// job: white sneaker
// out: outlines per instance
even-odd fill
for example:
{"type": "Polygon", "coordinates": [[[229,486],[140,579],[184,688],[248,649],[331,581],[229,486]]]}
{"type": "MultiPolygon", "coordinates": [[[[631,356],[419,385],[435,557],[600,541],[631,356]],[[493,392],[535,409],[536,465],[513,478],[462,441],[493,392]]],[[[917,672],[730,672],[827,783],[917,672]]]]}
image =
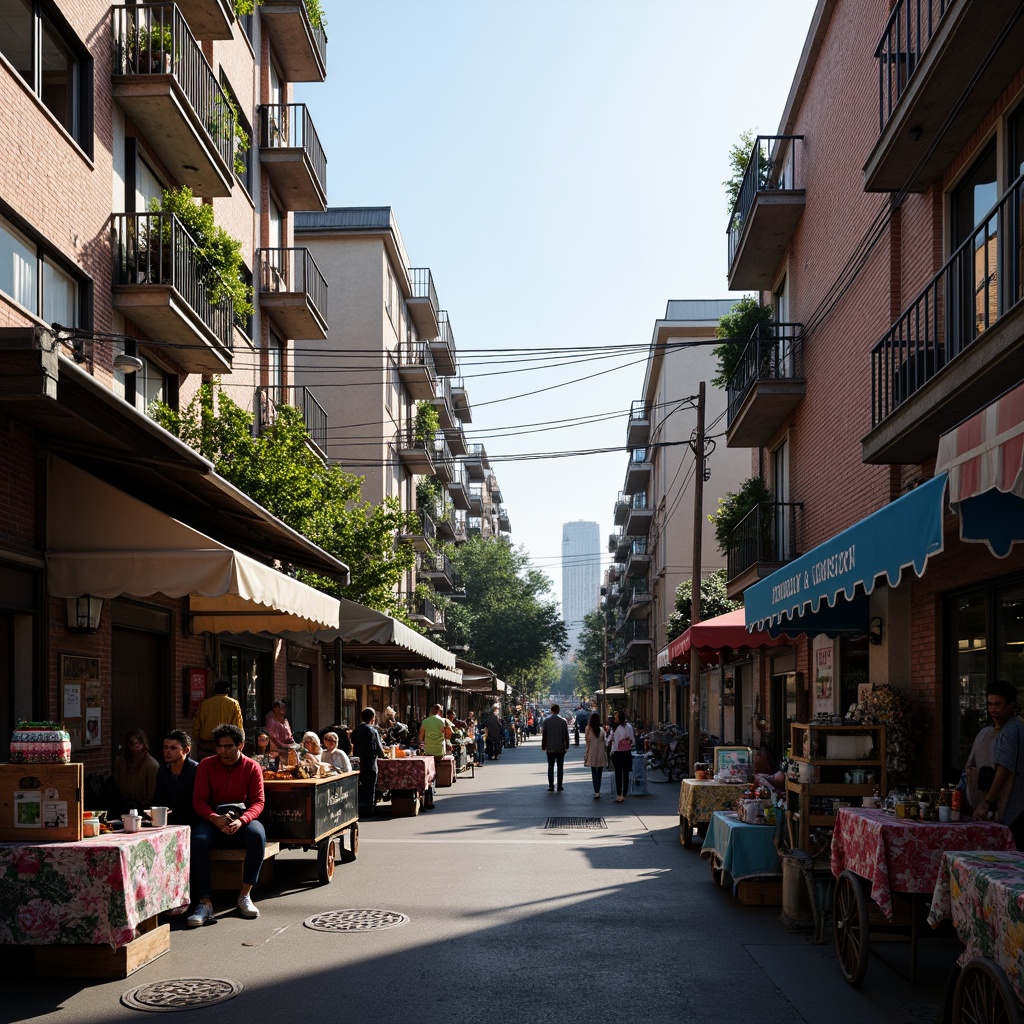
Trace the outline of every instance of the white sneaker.
{"type": "Polygon", "coordinates": [[[213,912],[212,907],[208,904],[200,902],[188,917],[186,923],[188,927],[201,927],[212,918],[213,912]]]}
{"type": "Polygon", "coordinates": [[[242,916],[248,919],[255,919],[260,916],[260,912],[251,899],[250,895],[246,894],[238,896],[237,906],[242,916]]]}
{"type": "Polygon", "coordinates": [[[599,792],[594,794],[594,799],[600,799],[601,795],[599,792]]]}

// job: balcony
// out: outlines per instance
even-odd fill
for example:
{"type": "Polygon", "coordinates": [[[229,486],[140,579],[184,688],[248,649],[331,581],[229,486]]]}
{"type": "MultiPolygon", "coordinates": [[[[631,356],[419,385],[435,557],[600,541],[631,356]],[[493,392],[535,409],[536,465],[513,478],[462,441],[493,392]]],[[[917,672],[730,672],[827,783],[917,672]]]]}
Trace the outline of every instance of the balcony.
{"type": "Polygon", "coordinates": [[[230,300],[212,302],[206,279],[200,269],[195,241],[175,215],[168,213],[114,214],[111,219],[113,258],[113,306],[156,342],[169,347],[164,351],[187,373],[230,373],[233,355],[233,308],[230,300]]]}
{"type": "Polygon", "coordinates": [[[256,389],[254,408],[255,414],[255,427],[257,434],[262,434],[276,423],[281,408],[285,406],[293,407],[301,413],[309,441],[315,452],[322,459],[326,460],[328,452],[328,415],[306,386],[261,386],[256,389]]]}
{"type": "Polygon", "coordinates": [[[469,485],[464,465],[457,465],[454,478],[448,485],[449,493],[456,509],[467,513],[470,508],[469,485]]]}
{"type": "Polygon", "coordinates": [[[625,563],[625,575],[628,577],[642,575],[648,572],[651,562],[651,556],[648,550],[647,537],[638,537],[632,540],[625,563]]]}
{"type": "Polygon", "coordinates": [[[624,493],[632,495],[647,489],[653,467],[649,457],[648,448],[638,448],[630,451],[623,489],[624,493]]]}
{"type": "Polygon", "coordinates": [[[727,594],[730,599],[738,599],[747,587],[771,574],[798,555],[796,544],[797,512],[803,508],[802,503],[761,503],[754,507],[736,526],[731,535],[727,558],[727,594]]]}
{"type": "Polygon", "coordinates": [[[323,27],[313,25],[303,0],[263,0],[256,11],[262,18],[263,25],[269,30],[271,47],[277,59],[283,77],[290,82],[323,82],[326,77],[326,54],[327,38],[323,27]]]}
{"type": "Polygon", "coordinates": [[[437,376],[432,357],[426,344],[422,342],[407,342],[400,346],[399,361],[399,376],[409,396],[416,401],[431,401],[437,396],[437,376]]]}
{"type": "Polygon", "coordinates": [[[429,268],[410,268],[408,272],[411,284],[412,294],[407,300],[407,307],[411,318],[416,327],[419,338],[429,342],[438,337],[439,331],[439,312],[437,295],[429,268]]]}
{"type": "Polygon", "coordinates": [[[442,483],[447,484],[454,480],[456,472],[456,463],[449,447],[444,438],[444,434],[439,432],[434,438],[434,454],[433,458],[435,474],[442,483]]]}
{"type": "MultiPolygon", "coordinates": [[[[451,394],[451,386],[450,377],[440,376],[435,380],[436,388],[435,396],[429,400],[438,411],[439,425],[442,429],[450,429],[454,427],[457,421],[454,411],[451,394]]],[[[432,353],[433,349],[428,346],[428,350],[432,353]]]]}
{"type": "Polygon", "coordinates": [[[438,374],[445,377],[454,376],[456,371],[456,354],[454,340],[447,310],[438,310],[438,334],[436,340],[428,342],[434,357],[438,374]]]}
{"type": "Polygon", "coordinates": [[[619,539],[622,535],[620,528],[620,531],[609,534],[608,539],[608,552],[613,555],[618,547],[619,539]]]}
{"type": "Polygon", "coordinates": [[[460,377],[452,383],[452,397],[456,412],[463,424],[472,422],[472,416],[468,393],[463,378],[460,377]]]}
{"type": "Polygon", "coordinates": [[[233,109],[180,10],[173,4],[111,7],[113,42],[112,84],[114,97],[178,183],[190,186],[195,194],[207,197],[229,197],[234,184],[233,153],[235,127],[233,109]]]}
{"type": "Polygon", "coordinates": [[[624,674],[624,689],[629,690],[649,687],[651,684],[652,676],[650,671],[642,670],[634,670],[624,674]]]}
{"type": "Polygon", "coordinates": [[[730,447],[759,447],[768,445],[774,435],[806,393],[802,355],[803,329],[801,324],[771,324],[757,327],[745,349],[727,387],[728,413],[727,442],[730,447]]]}
{"type": "Polygon", "coordinates": [[[503,500],[502,493],[496,477],[493,473],[489,473],[486,482],[492,503],[500,504],[503,500]]]}
{"type": "Polygon", "coordinates": [[[462,428],[461,421],[457,420],[455,425],[451,428],[443,428],[444,436],[454,457],[459,458],[468,454],[468,449],[464,432],[462,428]]]}
{"type": "Polygon", "coordinates": [[[626,613],[627,619],[636,619],[642,615],[646,616],[649,612],[652,596],[646,579],[638,579],[633,586],[626,588],[626,613]]]}
{"type": "Polygon", "coordinates": [[[257,250],[259,301],[260,308],[267,313],[275,328],[287,339],[322,339],[327,337],[327,284],[309,250],[303,247],[257,250]]]}
{"type": "Polygon", "coordinates": [[[434,521],[424,508],[414,510],[418,525],[415,529],[400,534],[400,539],[411,544],[416,552],[422,553],[431,552],[437,535],[437,531],[434,521]]]}
{"type": "Polygon", "coordinates": [[[623,626],[622,633],[625,643],[624,652],[626,657],[644,657],[648,656],[653,643],[647,619],[626,620],[623,626]]]}
{"type": "Polygon", "coordinates": [[[642,400],[632,401],[627,426],[627,447],[636,448],[647,445],[650,437],[650,417],[646,402],[642,400]]]}
{"type": "Polygon", "coordinates": [[[305,103],[265,105],[259,108],[259,134],[260,164],[266,171],[283,208],[289,211],[326,210],[326,157],[305,103]]]}
{"type": "Polygon", "coordinates": [[[646,536],[653,517],[653,509],[648,508],[647,492],[639,492],[631,496],[631,502],[624,529],[624,534],[629,537],[646,536]]]}
{"type": "Polygon", "coordinates": [[[423,597],[409,596],[408,601],[409,614],[412,621],[435,631],[444,628],[444,617],[443,610],[434,604],[430,599],[423,597]]]}
{"type": "Polygon", "coordinates": [[[466,523],[467,535],[471,537],[483,536],[483,519],[479,516],[468,516],[466,523]]]}
{"type": "Polygon", "coordinates": [[[632,538],[623,531],[625,530],[621,530],[616,536],[617,540],[613,553],[616,563],[620,564],[624,564],[629,552],[632,538]]]}
{"type": "Polygon", "coordinates": [[[864,188],[868,191],[923,191],[941,178],[958,153],[969,143],[987,113],[1019,71],[1024,43],[1024,21],[1017,16],[1017,0],[896,0],[876,50],[879,88],[879,136],[864,168],[864,188]]]}
{"type": "Polygon", "coordinates": [[[480,443],[475,443],[467,445],[467,454],[462,460],[470,481],[483,481],[490,465],[484,445],[480,443]]]}
{"type": "Polygon", "coordinates": [[[864,462],[887,464],[918,464],[936,455],[938,436],[1001,394],[1010,383],[1024,378],[1024,228],[1019,211],[1024,203],[1024,175],[1011,185],[974,232],[956,251],[872,350],[872,429],[861,441],[864,462]]]}
{"type": "Polygon", "coordinates": [[[414,474],[429,476],[434,475],[434,465],[432,459],[433,441],[417,437],[413,428],[398,432],[395,443],[399,458],[408,471],[414,474]]]}
{"type": "Polygon", "coordinates": [[[483,500],[482,487],[478,484],[470,484],[469,491],[469,500],[470,502],[468,511],[479,516],[483,515],[484,504],[483,500]]]}
{"type": "Polygon", "coordinates": [[[417,565],[417,579],[429,581],[438,593],[452,593],[459,589],[458,577],[447,555],[443,553],[418,554],[417,565]]]}
{"type": "Polygon", "coordinates": [[[758,136],[752,149],[728,227],[728,278],[730,290],[771,288],[779,262],[788,246],[805,205],[805,189],[797,187],[797,153],[803,136],[758,136]]]}
{"type": "Polygon", "coordinates": [[[613,513],[613,520],[615,525],[622,526],[625,522],[627,518],[630,505],[630,498],[623,491],[619,491],[615,503],[613,513]]]}
{"type": "Polygon", "coordinates": [[[499,506],[498,515],[498,527],[501,532],[507,533],[511,533],[510,519],[507,510],[504,506],[499,506]]]}

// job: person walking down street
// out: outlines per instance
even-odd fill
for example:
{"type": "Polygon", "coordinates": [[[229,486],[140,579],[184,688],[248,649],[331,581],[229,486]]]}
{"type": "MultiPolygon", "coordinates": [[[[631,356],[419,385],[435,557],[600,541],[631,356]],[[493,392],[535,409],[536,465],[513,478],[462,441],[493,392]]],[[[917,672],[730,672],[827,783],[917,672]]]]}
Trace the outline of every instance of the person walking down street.
{"type": "Polygon", "coordinates": [[[502,748],[502,738],[504,726],[499,716],[500,706],[495,704],[490,711],[482,720],[482,724],[486,732],[486,751],[488,760],[498,761],[502,748]]]}
{"type": "Polygon", "coordinates": [[[547,753],[548,767],[548,792],[555,791],[555,778],[557,766],[557,791],[563,791],[564,759],[569,747],[569,733],[567,724],[559,713],[559,705],[555,704],[551,708],[551,713],[543,722],[541,733],[541,749],[547,753]]]}
{"type": "Polygon", "coordinates": [[[1017,850],[1024,850],[1024,724],[1016,715],[1016,689],[1011,683],[999,680],[989,684],[986,690],[986,706],[998,734],[995,744],[994,760],[995,768],[991,783],[974,810],[973,818],[985,820],[991,811],[1001,823],[1010,827],[1017,850]],[[1009,792],[1002,815],[998,817],[997,810],[1005,789],[1009,792]]]}
{"type": "Polygon", "coordinates": [[[194,715],[192,736],[196,745],[196,752],[203,756],[213,755],[216,751],[213,736],[214,729],[221,724],[231,724],[243,729],[243,718],[240,703],[231,696],[231,683],[225,680],[219,680],[215,685],[215,693],[200,703],[194,715]]]}
{"type": "MultiPolygon", "coordinates": [[[[425,756],[433,756],[436,767],[439,760],[444,757],[446,750],[446,741],[451,738],[454,724],[450,719],[443,716],[441,704],[435,704],[431,706],[429,714],[422,722],[419,732],[419,742],[425,756]]],[[[425,791],[424,798],[424,809],[431,809],[434,805],[434,786],[430,785],[425,791]]]]}
{"type": "Polygon", "coordinates": [[[594,792],[594,799],[599,799],[601,795],[601,787],[603,771],[609,765],[608,748],[608,735],[597,714],[593,713],[585,728],[584,737],[585,746],[584,765],[591,769],[594,792]]]}
{"type": "Polygon", "coordinates": [[[376,761],[378,757],[385,757],[381,736],[375,725],[376,713],[372,707],[366,707],[361,714],[361,721],[352,732],[353,755],[359,758],[359,812],[361,817],[373,817],[374,813],[376,782],[378,773],[376,761]]]}
{"type": "Polygon", "coordinates": [[[239,727],[223,723],[214,730],[216,756],[202,759],[197,769],[193,795],[193,809],[198,820],[193,824],[190,873],[192,894],[196,901],[186,923],[190,927],[201,927],[213,916],[210,850],[218,847],[245,848],[242,880],[236,906],[244,918],[257,919],[260,913],[251,898],[251,892],[258,879],[266,848],[266,837],[263,825],[258,819],[264,807],[263,770],[255,761],[243,754],[245,735],[239,727]]]}
{"type": "Polygon", "coordinates": [[[632,767],[632,752],[635,741],[635,735],[632,727],[626,719],[625,711],[616,711],[614,718],[614,726],[610,739],[612,764],[614,768],[616,789],[616,802],[623,802],[629,787],[629,779],[632,767]]]}
{"type": "Polygon", "coordinates": [[[580,728],[578,720],[574,720],[573,729],[573,734],[574,746],[580,746],[580,728]]]}

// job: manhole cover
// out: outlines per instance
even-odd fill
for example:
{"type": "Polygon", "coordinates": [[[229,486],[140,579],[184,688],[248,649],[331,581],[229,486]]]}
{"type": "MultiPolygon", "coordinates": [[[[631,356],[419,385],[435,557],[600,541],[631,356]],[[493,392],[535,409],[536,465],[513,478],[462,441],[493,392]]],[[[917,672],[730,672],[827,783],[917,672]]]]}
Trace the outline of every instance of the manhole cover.
{"type": "Polygon", "coordinates": [[[546,820],[545,829],[606,829],[607,825],[604,817],[550,817],[546,820]]]}
{"type": "Polygon", "coordinates": [[[902,1020],[909,1022],[926,1022],[930,1024],[942,1020],[941,1008],[933,1004],[908,1004],[901,1007],[900,1011],[902,1020]]]}
{"type": "Polygon", "coordinates": [[[406,915],[397,912],[374,909],[345,909],[320,913],[303,921],[304,926],[311,929],[332,932],[349,932],[396,927],[407,923],[409,919],[406,915]]]}
{"type": "Polygon", "coordinates": [[[224,979],[210,978],[187,978],[161,981],[142,986],[126,993],[121,998],[122,1005],[133,1009],[156,1012],[176,1011],[204,1007],[232,999],[244,989],[240,983],[224,979]]]}

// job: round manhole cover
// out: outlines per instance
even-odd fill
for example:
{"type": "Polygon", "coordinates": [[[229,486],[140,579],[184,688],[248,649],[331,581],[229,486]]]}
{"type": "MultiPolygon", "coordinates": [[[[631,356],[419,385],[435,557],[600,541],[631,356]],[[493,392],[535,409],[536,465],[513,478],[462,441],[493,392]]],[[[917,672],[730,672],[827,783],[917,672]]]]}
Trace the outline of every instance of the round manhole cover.
{"type": "Polygon", "coordinates": [[[139,1010],[158,1012],[176,1011],[204,1007],[232,999],[244,989],[240,983],[224,979],[210,978],[187,978],[162,981],[139,987],[124,994],[120,1001],[127,1007],[139,1010]]]}
{"type": "Polygon", "coordinates": [[[304,926],[311,929],[332,932],[347,932],[396,927],[407,923],[410,918],[398,912],[375,909],[342,909],[314,915],[303,922],[304,926]]]}

